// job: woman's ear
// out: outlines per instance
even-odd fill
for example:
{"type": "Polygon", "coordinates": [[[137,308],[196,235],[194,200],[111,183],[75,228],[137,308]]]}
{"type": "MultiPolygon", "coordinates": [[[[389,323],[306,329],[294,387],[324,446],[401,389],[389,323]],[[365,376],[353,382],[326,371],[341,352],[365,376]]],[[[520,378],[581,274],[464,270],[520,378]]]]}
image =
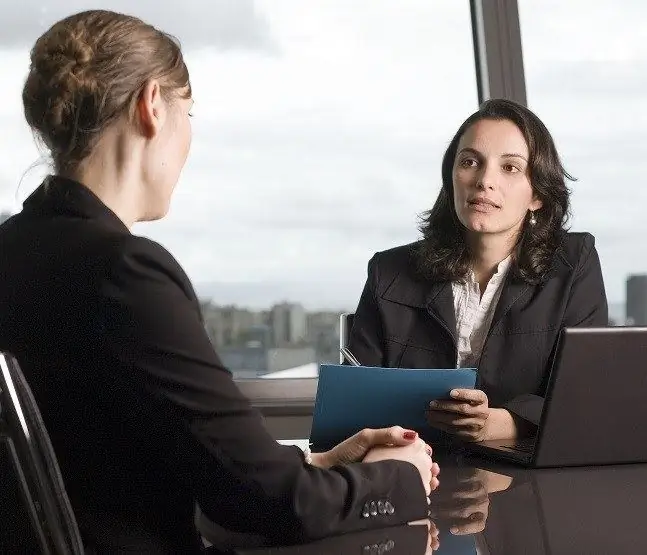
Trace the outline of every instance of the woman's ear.
{"type": "Polygon", "coordinates": [[[139,127],[146,138],[151,139],[155,137],[160,131],[164,123],[166,115],[166,105],[162,96],[160,84],[155,78],[146,83],[139,96],[136,104],[135,117],[139,127]]]}
{"type": "Polygon", "coordinates": [[[537,197],[535,195],[529,206],[529,210],[534,212],[535,211],[541,209],[543,206],[543,201],[537,197]]]}

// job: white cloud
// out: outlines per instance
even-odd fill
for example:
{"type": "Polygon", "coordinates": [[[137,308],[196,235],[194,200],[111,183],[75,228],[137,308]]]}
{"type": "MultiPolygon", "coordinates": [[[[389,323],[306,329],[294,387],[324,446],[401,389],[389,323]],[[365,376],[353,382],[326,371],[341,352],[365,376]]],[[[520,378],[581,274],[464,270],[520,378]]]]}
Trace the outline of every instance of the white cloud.
{"type": "MultiPolygon", "coordinates": [[[[29,48],[40,34],[58,20],[79,11],[91,9],[105,9],[132,14],[178,37],[185,46],[208,45],[225,50],[237,49],[276,52],[276,47],[266,20],[257,10],[255,0],[183,0],[181,6],[172,2],[158,2],[150,0],[140,0],[136,3],[125,0],[98,0],[91,2],[84,0],[22,0],[19,10],[14,5],[0,6],[2,17],[0,21],[0,45],[14,46],[29,48]]],[[[2,0],[13,5],[13,0],[2,0]]]]}
{"type": "MultiPolygon", "coordinates": [[[[365,277],[366,263],[372,252],[416,239],[417,214],[432,205],[440,184],[440,159],[457,126],[477,107],[468,2],[407,0],[394,8],[392,0],[269,0],[246,3],[235,15],[226,12],[235,3],[219,2],[219,22],[235,20],[241,42],[230,36],[226,49],[206,1],[192,0],[185,11],[174,10],[168,29],[184,42],[196,100],[192,153],[177,190],[169,217],[165,221],[139,226],[138,231],[161,241],[174,253],[196,283],[217,282],[223,285],[210,289],[222,298],[263,305],[289,296],[313,306],[354,307],[365,277]],[[191,39],[196,21],[202,30],[191,39]],[[254,35],[268,41],[254,43],[254,35]]],[[[597,237],[611,300],[623,300],[625,274],[647,270],[647,247],[638,239],[647,192],[640,182],[647,140],[643,69],[647,58],[638,21],[645,8],[623,0],[634,12],[599,13],[589,9],[579,14],[577,2],[542,4],[540,17],[521,1],[524,52],[530,103],[554,134],[568,170],[580,179],[573,186],[574,228],[591,230],[597,237]],[[608,18],[627,20],[622,32],[608,38],[608,18]],[[615,46],[604,56],[601,34],[615,46]]],[[[38,155],[21,114],[20,92],[28,61],[27,45],[0,51],[4,79],[0,94],[0,150],[12,153],[0,165],[0,208],[13,206],[18,181],[38,155]]],[[[41,4],[27,2],[20,18],[36,37],[41,4]]],[[[143,2],[136,10],[161,26],[165,12],[143,2]]],[[[28,173],[19,195],[22,199],[37,185],[42,169],[28,173]]],[[[71,2],[49,3],[60,11],[71,2]]]]}
{"type": "Polygon", "coordinates": [[[643,183],[643,162],[647,146],[647,98],[644,93],[647,86],[647,44],[644,40],[644,26],[647,19],[647,9],[642,1],[621,0],[608,5],[580,0],[567,2],[551,1],[539,3],[522,0],[520,6],[524,59],[529,105],[544,121],[553,134],[568,170],[579,179],[573,186],[573,228],[587,230],[595,234],[603,268],[608,295],[613,301],[625,301],[625,277],[631,273],[647,273],[647,244],[642,239],[642,222],[647,201],[647,189],[643,183]]]}

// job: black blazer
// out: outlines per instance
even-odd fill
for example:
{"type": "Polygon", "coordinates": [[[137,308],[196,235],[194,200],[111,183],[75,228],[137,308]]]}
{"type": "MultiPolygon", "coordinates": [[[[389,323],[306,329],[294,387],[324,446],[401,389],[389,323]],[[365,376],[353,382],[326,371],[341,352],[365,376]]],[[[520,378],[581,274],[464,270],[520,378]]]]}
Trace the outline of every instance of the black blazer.
{"type": "Polygon", "coordinates": [[[260,414],[251,407],[214,351],[202,323],[198,299],[185,273],[171,255],[154,241],[132,235],[120,220],[84,185],[55,177],[32,193],[21,212],[0,226],[0,350],[12,352],[22,366],[44,416],[85,541],[105,554],[122,546],[134,546],[142,553],[191,553],[200,550],[193,520],[195,500],[212,521],[230,530],[265,535],[271,543],[283,544],[315,539],[338,533],[397,525],[427,516],[427,502],[417,469],[408,462],[391,461],[326,470],[307,466],[299,448],[278,445],[264,428],[260,414]],[[361,518],[364,503],[389,499],[396,512],[361,518]]]}
{"type": "MultiPolygon", "coordinates": [[[[484,347],[479,365],[477,386],[487,394],[491,406],[506,408],[518,416],[535,424],[539,423],[550,368],[560,329],[566,326],[608,326],[608,310],[600,264],[593,236],[587,233],[565,233],[549,274],[541,285],[531,286],[508,274],[484,347]]],[[[414,368],[455,368],[457,359],[456,328],[451,282],[428,282],[419,278],[415,272],[414,243],[375,254],[368,264],[368,277],[354,319],[349,340],[349,348],[362,364],[389,367],[414,368]]]]}

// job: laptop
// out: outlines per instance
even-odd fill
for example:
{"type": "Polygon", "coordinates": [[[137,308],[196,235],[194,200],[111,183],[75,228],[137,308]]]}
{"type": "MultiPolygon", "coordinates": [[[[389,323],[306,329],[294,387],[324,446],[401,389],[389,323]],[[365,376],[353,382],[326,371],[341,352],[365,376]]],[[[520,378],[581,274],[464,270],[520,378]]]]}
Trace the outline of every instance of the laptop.
{"type": "Polygon", "coordinates": [[[518,441],[486,441],[466,444],[461,448],[465,453],[497,458],[534,468],[647,462],[647,327],[608,327],[604,328],[565,328],[561,332],[550,376],[541,419],[536,437],[518,441]]]}

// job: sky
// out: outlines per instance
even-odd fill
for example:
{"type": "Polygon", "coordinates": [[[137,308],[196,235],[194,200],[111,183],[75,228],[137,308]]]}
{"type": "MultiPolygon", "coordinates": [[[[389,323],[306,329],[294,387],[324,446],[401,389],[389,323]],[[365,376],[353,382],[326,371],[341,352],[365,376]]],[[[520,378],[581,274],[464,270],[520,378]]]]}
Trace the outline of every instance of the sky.
{"type": "MultiPolygon", "coordinates": [[[[355,309],[366,275],[366,264],[374,252],[418,239],[418,215],[433,204],[440,187],[440,163],[445,148],[462,121],[478,108],[468,0],[184,0],[180,11],[176,3],[69,0],[22,0],[20,11],[9,10],[14,0],[0,0],[0,60],[3,78],[0,90],[0,149],[6,154],[0,162],[0,209],[16,210],[49,170],[24,121],[20,97],[31,45],[56,19],[96,6],[134,14],[179,38],[190,71],[195,100],[192,150],[166,219],[136,226],[134,231],[160,241],[181,262],[200,293],[218,302],[261,308],[283,300],[302,302],[307,308],[355,309]]],[[[577,0],[567,2],[519,0],[528,103],[551,130],[567,170],[574,175],[572,230],[594,233],[610,301],[624,302],[624,281],[629,273],[647,273],[647,244],[642,238],[647,188],[641,179],[647,149],[647,43],[643,39],[647,7],[640,1],[618,0],[612,4],[577,0]]]]}

